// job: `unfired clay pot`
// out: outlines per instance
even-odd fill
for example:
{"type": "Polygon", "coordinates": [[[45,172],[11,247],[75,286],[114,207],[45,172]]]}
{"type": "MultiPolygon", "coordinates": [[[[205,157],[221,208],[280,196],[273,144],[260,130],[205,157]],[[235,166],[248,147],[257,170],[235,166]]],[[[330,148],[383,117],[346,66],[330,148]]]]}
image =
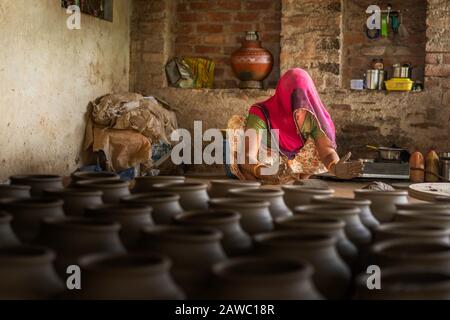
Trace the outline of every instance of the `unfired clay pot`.
{"type": "Polygon", "coordinates": [[[84,215],[84,211],[86,207],[90,206],[99,205],[103,204],[102,195],[103,195],[102,191],[96,190],[92,190],[85,188],[69,188],[65,189],[50,189],[44,190],[44,196],[51,198],[56,198],[60,199],[64,201],[64,206],[63,204],[64,211],[67,216],[76,216],[80,217],[84,215]]]}
{"type": "Polygon", "coordinates": [[[405,211],[401,210],[396,213],[394,218],[394,222],[403,222],[408,223],[413,222],[422,223],[439,227],[443,227],[449,229],[450,227],[450,214],[436,213],[430,212],[430,213],[422,211],[405,211]]]}
{"type": "Polygon", "coordinates": [[[356,207],[360,209],[360,214],[359,214],[361,222],[372,232],[380,225],[379,221],[374,217],[370,208],[371,204],[371,200],[361,199],[354,199],[339,197],[317,196],[312,198],[312,203],[317,204],[326,204],[348,206],[356,207]]]}
{"type": "Polygon", "coordinates": [[[85,209],[85,216],[88,218],[93,218],[97,220],[107,221],[111,221],[119,223],[121,227],[119,234],[122,242],[127,248],[131,248],[135,246],[140,234],[140,230],[145,227],[153,225],[152,210],[149,206],[137,204],[106,204],[104,205],[91,206],[85,209]]]}
{"type": "Polygon", "coordinates": [[[334,218],[339,219],[345,222],[345,231],[347,238],[351,241],[360,249],[364,250],[370,245],[372,236],[370,232],[362,223],[359,217],[360,209],[353,207],[338,206],[325,204],[320,204],[316,205],[297,206],[294,214],[303,214],[314,215],[320,217],[334,218]]]}
{"type": "Polygon", "coordinates": [[[104,203],[119,203],[121,198],[130,195],[129,182],[124,181],[120,180],[84,180],[76,182],[76,186],[84,188],[87,188],[91,190],[102,190],[103,194],[102,198],[104,203]]]}
{"type": "Polygon", "coordinates": [[[296,206],[307,205],[311,203],[314,196],[327,196],[331,197],[335,192],[334,190],[326,188],[313,188],[308,186],[296,185],[287,185],[282,187],[284,194],[284,200],[287,206],[292,210],[294,210],[296,206]]]}
{"type": "Polygon", "coordinates": [[[200,183],[196,183],[179,183],[157,184],[154,185],[154,188],[160,192],[165,192],[178,194],[180,197],[180,203],[182,207],[186,210],[203,210],[208,208],[208,203],[209,197],[207,192],[208,184],[200,183]]]}
{"type": "Polygon", "coordinates": [[[32,197],[30,192],[31,188],[30,186],[20,185],[10,185],[0,184],[0,198],[28,198],[32,197]]]}
{"type": "Polygon", "coordinates": [[[273,219],[281,217],[292,216],[292,212],[286,205],[283,199],[284,192],[281,190],[270,189],[260,188],[240,188],[236,189],[231,189],[228,194],[234,197],[242,197],[247,199],[269,201],[270,205],[269,209],[271,213],[273,219]]]}
{"type": "Polygon", "coordinates": [[[12,216],[4,212],[0,211],[0,247],[5,247],[18,245],[19,241],[12,229],[10,224],[12,220],[12,216]]]}
{"type": "Polygon", "coordinates": [[[240,258],[228,260],[217,264],[213,267],[214,279],[213,294],[215,298],[223,300],[318,300],[323,298],[316,289],[311,278],[313,274],[313,268],[306,262],[290,258],[283,258],[266,256],[262,257],[240,258]]]}
{"type": "Polygon", "coordinates": [[[350,267],[354,266],[358,257],[358,249],[352,242],[348,240],[344,230],[345,226],[345,222],[341,220],[337,219],[321,217],[316,217],[312,215],[296,215],[292,217],[280,218],[275,221],[275,230],[298,230],[298,233],[312,235],[322,235],[334,237],[337,239],[336,244],[336,248],[339,254],[350,267]]]}
{"type": "Polygon", "coordinates": [[[184,212],[184,211],[179,202],[180,198],[177,194],[171,193],[163,193],[153,192],[151,193],[135,194],[122,198],[121,201],[123,203],[130,204],[134,204],[145,205],[149,206],[153,209],[152,214],[153,219],[156,224],[161,225],[165,225],[173,223],[173,218],[177,215],[184,212]]]}
{"type": "Polygon", "coordinates": [[[270,204],[268,201],[258,200],[250,200],[243,198],[216,198],[210,200],[209,204],[212,209],[227,209],[237,211],[241,216],[240,223],[245,232],[251,235],[259,233],[272,231],[274,227],[272,217],[269,208],[270,204]]]}
{"type": "Polygon", "coordinates": [[[340,257],[335,249],[336,238],[322,235],[308,235],[293,231],[279,231],[270,233],[256,235],[254,238],[256,249],[260,253],[273,255],[278,257],[289,258],[297,258],[308,262],[313,266],[315,272],[313,277],[316,287],[323,295],[329,299],[340,299],[345,298],[348,293],[351,279],[351,272],[349,268],[340,257]]]}
{"type": "Polygon", "coordinates": [[[14,231],[21,241],[26,243],[31,242],[36,238],[39,232],[40,223],[43,218],[50,217],[64,217],[63,201],[58,199],[44,198],[30,198],[28,199],[12,199],[4,200],[0,205],[2,208],[13,216],[13,220],[11,224],[14,231]]]}
{"type": "Polygon", "coordinates": [[[25,185],[31,187],[31,196],[41,196],[43,191],[43,190],[53,188],[63,188],[63,180],[61,176],[53,175],[18,175],[10,177],[11,185],[25,185]]]}
{"type": "Polygon", "coordinates": [[[380,191],[360,189],[354,191],[355,197],[357,199],[366,199],[371,201],[371,209],[373,214],[377,220],[381,223],[389,222],[392,221],[397,210],[396,207],[397,204],[404,204],[408,203],[408,191],[380,191]]]}
{"type": "Polygon", "coordinates": [[[71,183],[74,184],[79,181],[88,180],[120,180],[120,176],[115,173],[111,172],[73,172],[71,176],[71,183]]]}
{"type": "Polygon", "coordinates": [[[77,292],[73,298],[87,300],[179,300],[184,298],[184,294],[174,282],[170,274],[171,263],[169,259],[163,256],[156,254],[116,254],[97,254],[84,257],[80,260],[80,265],[83,274],[82,281],[82,286],[83,290],[77,292]]]}
{"type": "Polygon", "coordinates": [[[53,249],[57,254],[56,266],[58,273],[65,274],[68,266],[78,263],[79,258],[85,255],[93,253],[124,253],[125,249],[120,239],[119,235],[120,225],[114,222],[98,221],[92,219],[82,218],[47,218],[42,221],[40,233],[36,243],[53,249]]]}
{"type": "Polygon", "coordinates": [[[388,223],[378,226],[374,233],[374,242],[378,242],[402,238],[410,238],[439,241],[446,243],[450,243],[450,229],[445,228],[437,226],[433,226],[429,224],[409,222],[398,222],[396,223],[388,223]]]}
{"type": "Polygon", "coordinates": [[[229,210],[206,210],[204,211],[193,211],[177,215],[174,219],[177,224],[187,226],[210,227],[219,230],[223,234],[222,244],[226,254],[232,256],[246,254],[250,251],[252,246],[251,239],[244,231],[239,224],[240,216],[237,212],[229,210]]]}
{"type": "Polygon", "coordinates": [[[354,298],[364,300],[450,300],[450,272],[446,270],[413,268],[413,265],[409,267],[386,268],[381,271],[381,290],[369,290],[367,284],[369,275],[367,273],[359,275],[356,281],[356,294],[354,298]]]}
{"type": "Polygon", "coordinates": [[[399,266],[407,267],[412,266],[424,268],[441,268],[449,270],[450,266],[450,245],[447,243],[437,242],[433,240],[413,239],[397,239],[380,242],[373,245],[371,249],[371,254],[369,258],[369,263],[378,265],[382,268],[396,266],[401,267],[399,266]]]}
{"type": "Polygon", "coordinates": [[[54,269],[53,264],[55,257],[54,252],[48,249],[34,246],[14,246],[8,247],[0,248],[0,300],[43,300],[55,298],[64,290],[62,281],[58,277],[54,269]]]}
{"type": "Polygon", "coordinates": [[[142,177],[137,177],[135,180],[135,185],[132,191],[134,193],[146,193],[153,192],[154,190],[153,186],[156,184],[177,183],[184,183],[186,179],[185,177],[181,176],[146,176],[142,177]]]}
{"type": "Polygon", "coordinates": [[[229,190],[239,188],[244,188],[248,187],[259,188],[261,185],[261,183],[256,181],[234,180],[226,179],[228,180],[212,180],[210,189],[209,194],[211,198],[218,198],[227,197],[229,190]]]}
{"type": "Polygon", "coordinates": [[[172,226],[160,226],[156,227],[147,227],[143,229],[139,243],[139,249],[146,250],[150,252],[158,252],[167,256],[172,260],[173,264],[172,273],[177,284],[179,284],[189,299],[209,299],[208,290],[211,284],[210,272],[213,265],[226,259],[226,256],[221,244],[222,236],[220,232],[214,229],[207,228],[172,226]]]}
{"type": "Polygon", "coordinates": [[[408,211],[423,212],[432,213],[449,214],[450,216],[450,206],[449,204],[441,203],[409,203],[405,204],[400,204],[396,205],[397,211],[408,211]]]}

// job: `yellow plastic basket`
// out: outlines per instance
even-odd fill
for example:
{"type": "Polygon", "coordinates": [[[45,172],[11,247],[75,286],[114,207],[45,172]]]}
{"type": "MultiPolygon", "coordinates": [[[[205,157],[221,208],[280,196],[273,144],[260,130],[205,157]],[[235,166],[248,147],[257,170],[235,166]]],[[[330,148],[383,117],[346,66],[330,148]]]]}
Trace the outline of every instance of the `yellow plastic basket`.
{"type": "Polygon", "coordinates": [[[385,82],[386,88],[389,91],[411,91],[413,87],[414,82],[411,80],[407,78],[393,78],[385,82]]]}

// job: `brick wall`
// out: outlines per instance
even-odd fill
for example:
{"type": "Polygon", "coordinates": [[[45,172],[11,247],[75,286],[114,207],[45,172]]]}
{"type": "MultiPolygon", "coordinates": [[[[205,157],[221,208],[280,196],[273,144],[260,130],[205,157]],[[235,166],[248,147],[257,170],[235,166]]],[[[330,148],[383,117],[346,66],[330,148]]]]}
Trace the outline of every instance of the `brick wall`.
{"type": "Polygon", "coordinates": [[[275,86],[279,73],[280,30],[281,26],[280,16],[281,6],[280,0],[178,0],[176,16],[177,25],[175,31],[175,55],[180,56],[198,56],[212,58],[216,64],[216,78],[215,87],[222,88],[236,88],[238,81],[231,70],[230,61],[231,54],[240,47],[240,43],[246,31],[254,30],[259,31],[264,47],[271,51],[275,58],[276,63],[273,71],[266,82],[268,86],[275,86]]]}

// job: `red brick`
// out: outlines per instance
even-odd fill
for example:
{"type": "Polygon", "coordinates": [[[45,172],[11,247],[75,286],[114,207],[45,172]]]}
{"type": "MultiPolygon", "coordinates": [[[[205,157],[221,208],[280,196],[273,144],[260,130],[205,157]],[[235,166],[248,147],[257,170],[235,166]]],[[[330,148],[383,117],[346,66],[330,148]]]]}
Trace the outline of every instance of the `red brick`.
{"type": "Polygon", "coordinates": [[[184,43],[191,44],[197,42],[198,38],[196,35],[178,35],[176,38],[176,43],[184,43]]]}
{"type": "Polygon", "coordinates": [[[178,21],[181,22],[199,22],[204,21],[205,17],[203,14],[201,14],[190,12],[186,12],[188,13],[179,13],[178,16],[178,21]]]}
{"type": "Polygon", "coordinates": [[[219,54],[221,51],[221,47],[215,46],[208,46],[198,45],[196,46],[195,47],[195,53],[200,54],[219,54]]]}
{"type": "Polygon", "coordinates": [[[189,24],[178,24],[177,27],[177,33],[180,34],[190,34],[194,29],[193,25],[189,24]]]}
{"type": "Polygon", "coordinates": [[[202,37],[205,44],[220,45],[224,44],[226,39],[226,36],[222,34],[212,34],[202,37]]]}
{"type": "Polygon", "coordinates": [[[197,32],[206,33],[219,33],[223,32],[223,25],[219,24],[201,24],[197,26],[197,32]]]}
{"type": "Polygon", "coordinates": [[[202,2],[189,2],[189,6],[191,10],[195,10],[200,11],[210,10],[214,8],[214,2],[209,1],[206,1],[202,2]]]}
{"type": "Polygon", "coordinates": [[[450,65],[444,64],[440,64],[442,65],[426,65],[425,70],[425,76],[430,77],[450,77],[450,65]]]}
{"type": "Polygon", "coordinates": [[[281,30],[281,26],[280,22],[266,22],[262,24],[262,30],[267,31],[279,31],[281,30]]]}
{"type": "Polygon", "coordinates": [[[244,32],[253,30],[253,29],[251,24],[245,24],[239,23],[241,24],[232,24],[231,27],[231,31],[234,32],[244,32]]]}
{"type": "Polygon", "coordinates": [[[222,23],[223,22],[227,22],[231,21],[231,14],[227,12],[209,12],[208,14],[207,12],[208,19],[209,21],[214,22],[222,23]]]}
{"type": "Polygon", "coordinates": [[[241,8],[241,1],[239,0],[219,0],[217,5],[219,9],[236,10],[240,10],[241,8]]]}
{"type": "Polygon", "coordinates": [[[188,9],[187,3],[178,3],[177,6],[177,12],[186,12],[188,9]]]}
{"type": "Polygon", "coordinates": [[[271,0],[270,1],[266,0],[262,1],[263,0],[256,1],[258,0],[253,0],[255,1],[250,1],[246,2],[245,7],[245,9],[250,10],[266,10],[271,8],[273,3],[273,1],[271,0]]]}
{"type": "Polygon", "coordinates": [[[176,54],[179,55],[183,56],[184,55],[192,55],[194,54],[194,50],[193,46],[189,45],[177,45],[176,48],[176,54]]]}
{"type": "Polygon", "coordinates": [[[435,65],[440,63],[441,60],[442,62],[442,54],[436,53],[427,53],[425,59],[426,64],[431,64],[435,65]]]}
{"type": "Polygon", "coordinates": [[[236,21],[243,22],[254,21],[259,19],[260,14],[255,12],[241,12],[236,14],[234,20],[236,21]]]}

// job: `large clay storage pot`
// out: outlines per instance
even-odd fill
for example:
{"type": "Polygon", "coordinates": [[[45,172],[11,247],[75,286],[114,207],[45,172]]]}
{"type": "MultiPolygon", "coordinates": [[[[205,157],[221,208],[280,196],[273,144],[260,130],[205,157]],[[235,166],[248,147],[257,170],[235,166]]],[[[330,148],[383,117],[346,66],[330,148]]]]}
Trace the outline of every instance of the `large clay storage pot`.
{"type": "Polygon", "coordinates": [[[0,207],[2,208],[13,216],[13,220],[11,224],[15,233],[22,242],[32,242],[37,236],[39,232],[40,223],[43,218],[52,217],[64,217],[63,201],[58,199],[44,198],[31,198],[27,199],[12,199],[6,200],[0,203],[0,207]]]}
{"type": "Polygon", "coordinates": [[[371,200],[361,199],[354,199],[339,197],[314,196],[311,203],[318,204],[326,204],[356,207],[360,209],[360,214],[359,214],[361,222],[371,231],[375,230],[380,224],[378,220],[374,217],[370,208],[371,204],[371,200]]]}
{"type": "Polygon", "coordinates": [[[273,67],[274,61],[272,54],[266,49],[261,46],[258,33],[255,31],[247,31],[245,38],[242,42],[242,47],[231,55],[231,65],[234,73],[241,81],[239,87],[245,89],[243,88],[263,89],[263,82],[271,72],[273,67]]]}
{"type": "Polygon", "coordinates": [[[63,204],[64,211],[67,216],[83,216],[85,207],[103,204],[102,195],[103,195],[102,191],[96,190],[92,190],[85,188],[68,188],[66,189],[52,189],[44,190],[44,196],[51,198],[56,198],[60,199],[64,201],[64,206],[63,204]]]}
{"type": "Polygon", "coordinates": [[[446,243],[450,243],[450,229],[446,228],[423,223],[405,223],[388,223],[378,226],[374,233],[374,242],[378,242],[402,238],[431,240],[438,241],[446,243]]]}
{"type": "Polygon", "coordinates": [[[250,187],[255,188],[259,188],[261,185],[261,183],[256,181],[234,180],[227,179],[229,180],[212,180],[210,189],[209,194],[211,198],[220,198],[227,197],[230,190],[232,189],[250,187]]]}
{"type": "Polygon", "coordinates": [[[188,226],[209,227],[219,230],[223,234],[222,242],[223,247],[227,255],[233,256],[234,255],[240,255],[248,253],[251,249],[252,246],[251,239],[240,226],[240,216],[237,212],[228,210],[207,210],[203,211],[192,211],[178,215],[174,218],[176,223],[180,225],[188,226]]]}
{"type": "Polygon", "coordinates": [[[148,226],[153,225],[152,210],[149,206],[136,204],[104,204],[106,205],[91,206],[85,209],[85,216],[88,218],[93,218],[97,220],[108,221],[113,221],[119,223],[121,227],[119,234],[122,242],[129,249],[134,247],[139,236],[141,228],[148,226]]]}
{"type": "Polygon", "coordinates": [[[73,172],[71,176],[71,182],[74,186],[78,181],[91,180],[120,180],[120,176],[115,173],[111,172],[73,172]]]}
{"type": "Polygon", "coordinates": [[[124,253],[125,249],[119,238],[120,225],[114,222],[98,221],[92,219],[82,218],[67,218],[47,218],[42,221],[40,234],[35,243],[51,248],[57,253],[56,267],[58,272],[65,274],[68,266],[78,263],[78,259],[85,255],[93,253],[124,253]]]}
{"type": "Polygon", "coordinates": [[[12,229],[10,224],[12,220],[12,216],[4,212],[0,211],[0,248],[3,247],[14,246],[19,244],[19,241],[12,229]]]}
{"type": "Polygon", "coordinates": [[[300,234],[317,235],[322,235],[334,237],[336,238],[336,248],[339,254],[350,267],[354,266],[358,257],[358,248],[350,241],[347,238],[344,231],[345,226],[345,222],[338,219],[322,217],[316,217],[312,215],[296,215],[292,217],[280,218],[275,221],[275,230],[297,230],[300,234]]]}
{"type": "Polygon", "coordinates": [[[381,223],[389,222],[392,221],[397,210],[396,207],[397,204],[404,204],[408,203],[408,191],[381,191],[360,189],[354,191],[355,197],[357,199],[366,199],[371,201],[371,209],[373,214],[377,220],[381,223]]]}
{"type": "Polygon", "coordinates": [[[367,248],[371,241],[372,237],[370,232],[362,223],[359,216],[360,210],[356,207],[334,206],[336,205],[319,204],[321,205],[309,205],[296,207],[295,214],[305,214],[339,219],[345,222],[345,231],[347,238],[355,244],[359,249],[363,249],[367,248]]]}
{"type": "Polygon", "coordinates": [[[397,268],[387,268],[382,270],[381,275],[381,288],[378,290],[369,290],[367,286],[369,274],[363,274],[357,277],[356,282],[356,294],[354,298],[364,300],[450,300],[450,273],[448,270],[428,269],[423,269],[411,267],[399,267],[397,268]]]}
{"type": "Polygon", "coordinates": [[[158,184],[154,185],[155,189],[160,192],[165,192],[178,194],[180,197],[180,203],[182,207],[186,210],[203,210],[208,208],[208,203],[209,197],[207,191],[208,185],[203,183],[170,183],[166,184],[158,184]]]}
{"type": "Polygon", "coordinates": [[[213,294],[216,299],[224,300],[318,300],[323,298],[315,287],[311,278],[314,272],[312,267],[306,262],[290,258],[286,258],[270,257],[236,258],[216,264],[213,268],[214,277],[215,277],[213,294]]]}
{"type": "Polygon", "coordinates": [[[405,267],[412,266],[424,268],[437,268],[450,269],[450,245],[447,243],[437,242],[433,240],[413,239],[396,239],[377,243],[372,246],[369,262],[372,264],[376,264],[382,268],[386,267],[401,266],[405,267]]]}
{"type": "Polygon", "coordinates": [[[209,294],[208,290],[211,284],[210,271],[213,265],[226,259],[221,243],[222,236],[220,232],[214,229],[174,226],[160,226],[156,227],[147,227],[143,229],[139,243],[139,249],[157,252],[168,256],[173,263],[172,273],[177,284],[179,284],[189,299],[209,299],[209,294]]]}
{"type": "Polygon", "coordinates": [[[405,211],[424,212],[428,213],[449,214],[450,216],[450,206],[449,204],[441,203],[409,203],[405,204],[398,204],[396,205],[397,211],[405,211]]]}
{"type": "Polygon", "coordinates": [[[174,282],[170,274],[171,263],[169,259],[163,256],[156,254],[97,254],[84,257],[80,260],[80,265],[83,274],[82,281],[82,289],[73,296],[73,298],[87,300],[179,300],[184,298],[184,294],[174,282]]]}
{"type": "Polygon", "coordinates": [[[53,266],[55,255],[52,251],[45,248],[30,246],[14,246],[0,248],[0,300],[43,300],[55,298],[64,290],[62,281],[58,277],[53,266]]]}
{"type": "Polygon", "coordinates": [[[186,179],[185,177],[181,176],[145,176],[143,177],[139,177],[135,178],[135,185],[132,191],[134,193],[144,193],[153,192],[154,190],[153,186],[156,184],[179,183],[184,183],[186,179]]]}
{"type": "Polygon", "coordinates": [[[431,212],[430,213],[421,211],[403,211],[399,210],[395,215],[394,222],[404,222],[406,223],[415,222],[450,229],[450,214],[435,213],[431,212]]]}
{"type": "Polygon", "coordinates": [[[273,255],[279,257],[290,258],[294,257],[308,262],[313,266],[315,272],[313,278],[315,284],[318,290],[328,299],[340,299],[345,298],[348,293],[351,279],[351,272],[347,265],[342,261],[335,248],[336,238],[322,235],[308,235],[293,231],[282,231],[256,235],[254,238],[256,249],[260,253],[273,255]]]}
{"type": "Polygon", "coordinates": [[[43,190],[48,189],[54,188],[58,189],[59,188],[63,188],[63,180],[61,176],[53,175],[19,175],[10,177],[11,185],[25,185],[31,187],[31,196],[38,196],[42,195],[43,190]]]}
{"type": "Polygon", "coordinates": [[[212,209],[227,209],[237,211],[241,216],[240,223],[245,232],[251,235],[264,232],[269,232],[274,228],[271,214],[269,208],[270,204],[268,201],[258,200],[250,200],[243,198],[216,198],[210,200],[209,204],[212,209]]]}
{"type": "Polygon", "coordinates": [[[179,202],[180,196],[176,194],[172,193],[162,193],[155,192],[151,193],[135,194],[122,198],[121,201],[122,203],[144,205],[150,206],[153,210],[152,215],[155,224],[161,225],[165,225],[173,223],[173,218],[177,215],[184,212],[184,211],[179,202]]]}
{"type": "Polygon", "coordinates": [[[32,197],[30,192],[31,188],[30,186],[20,185],[12,185],[0,184],[0,199],[3,198],[28,198],[32,197]]]}
{"type": "Polygon", "coordinates": [[[297,185],[288,185],[282,187],[284,194],[284,200],[287,206],[292,210],[294,210],[296,206],[303,205],[309,205],[312,201],[313,197],[318,196],[326,196],[331,197],[335,191],[331,189],[325,188],[315,188],[307,186],[297,185]]]}
{"type": "Polygon", "coordinates": [[[103,192],[102,198],[104,203],[119,203],[121,198],[130,195],[129,182],[124,181],[120,180],[85,180],[79,181],[76,184],[77,187],[87,188],[91,190],[99,190],[103,192]]]}
{"type": "Polygon", "coordinates": [[[292,216],[292,212],[290,210],[286,205],[283,199],[284,192],[281,190],[270,189],[260,188],[239,188],[237,189],[233,189],[229,191],[229,195],[236,197],[242,197],[247,199],[269,201],[270,205],[269,209],[271,213],[273,219],[279,218],[281,217],[292,216]]]}

